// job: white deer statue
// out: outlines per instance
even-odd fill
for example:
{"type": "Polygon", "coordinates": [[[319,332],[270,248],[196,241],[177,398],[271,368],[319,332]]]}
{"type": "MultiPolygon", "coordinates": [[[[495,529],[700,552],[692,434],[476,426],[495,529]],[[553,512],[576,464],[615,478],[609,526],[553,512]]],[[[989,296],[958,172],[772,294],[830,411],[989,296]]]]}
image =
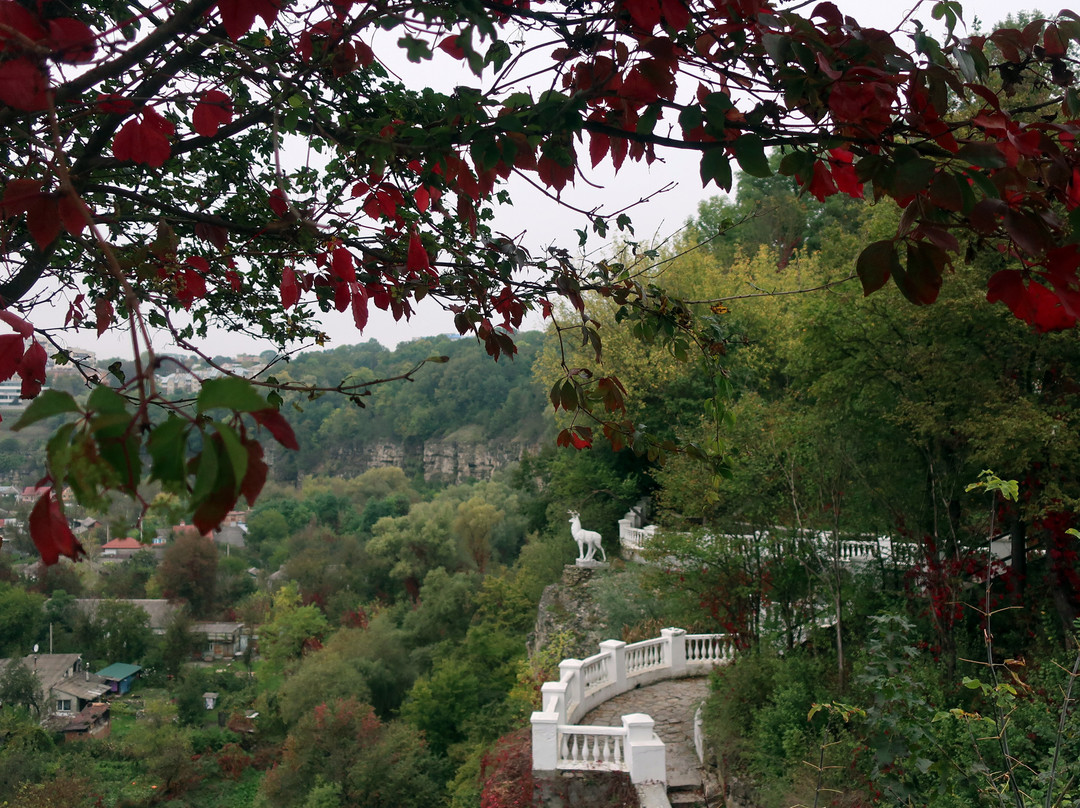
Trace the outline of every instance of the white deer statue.
{"type": "Polygon", "coordinates": [[[578,562],[592,562],[597,550],[601,552],[602,560],[606,563],[606,555],[602,546],[601,534],[595,531],[582,529],[579,513],[575,511],[568,511],[572,535],[579,547],[579,553],[578,562]]]}

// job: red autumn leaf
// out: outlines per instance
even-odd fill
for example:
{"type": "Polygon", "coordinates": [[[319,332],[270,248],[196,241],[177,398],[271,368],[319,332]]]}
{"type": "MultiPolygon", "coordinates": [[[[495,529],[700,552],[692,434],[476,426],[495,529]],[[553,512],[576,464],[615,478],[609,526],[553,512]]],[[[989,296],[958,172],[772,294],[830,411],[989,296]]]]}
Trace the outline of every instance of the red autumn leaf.
{"type": "Polygon", "coordinates": [[[353,45],[355,52],[356,61],[362,67],[369,67],[375,60],[375,55],[372,49],[365,43],[361,41],[356,41],[353,45]]]}
{"type": "Polygon", "coordinates": [[[21,57],[0,62],[0,103],[25,111],[36,111],[44,109],[48,106],[46,94],[48,83],[43,72],[34,62],[21,57]]]}
{"type": "Polygon", "coordinates": [[[829,164],[832,170],[832,175],[838,190],[854,198],[863,198],[863,185],[858,179],[853,164],[853,154],[848,150],[841,148],[835,148],[829,151],[829,164]]]}
{"type": "Polygon", "coordinates": [[[29,204],[27,211],[27,226],[36,243],[43,250],[57,238],[61,228],[61,220],[59,212],[57,199],[50,195],[41,194],[29,204]]]}
{"type": "Polygon", "coordinates": [[[95,34],[84,22],[70,18],[57,18],[48,21],[48,46],[52,49],[54,58],[59,61],[74,64],[86,63],[92,60],[97,48],[95,34]]]}
{"type": "Polygon", "coordinates": [[[233,109],[232,100],[225,93],[215,90],[210,90],[203,94],[202,98],[193,111],[192,119],[193,127],[198,134],[207,137],[214,137],[217,133],[219,127],[232,121],[233,115],[233,109]]]}
{"type": "Polygon", "coordinates": [[[300,289],[294,268],[290,267],[286,267],[283,271],[282,275],[281,292],[281,299],[283,307],[287,310],[297,304],[300,298],[300,289]]]}
{"type": "Polygon", "coordinates": [[[112,303],[106,296],[99,296],[95,302],[95,314],[97,335],[100,337],[109,327],[112,323],[114,318],[114,308],[112,303]]]}
{"type": "Polygon", "coordinates": [[[574,165],[567,166],[552,158],[543,155],[538,162],[537,170],[540,178],[546,185],[558,191],[562,190],[568,182],[573,181],[574,173],[574,165]]]}
{"type": "Polygon", "coordinates": [[[247,468],[244,478],[241,482],[240,491],[249,505],[254,505],[266,482],[268,475],[268,467],[264,460],[264,454],[261,444],[253,440],[247,440],[244,445],[247,451],[248,459],[247,468]]]}
{"type": "Polygon", "coordinates": [[[281,188],[276,188],[269,194],[269,205],[276,215],[283,218],[289,210],[289,205],[285,194],[281,188]]]}
{"type": "Polygon", "coordinates": [[[49,565],[57,563],[61,554],[76,561],[86,553],[72,532],[50,488],[39,498],[31,512],[29,519],[29,531],[44,564],[49,565]]]}
{"type": "Polygon", "coordinates": [[[210,492],[197,506],[192,516],[193,525],[199,531],[200,535],[206,535],[218,529],[230,511],[234,510],[237,499],[237,490],[231,485],[224,485],[210,492]]]}
{"type": "Polygon", "coordinates": [[[611,138],[605,133],[592,132],[590,135],[590,154],[591,164],[594,168],[606,157],[611,145],[611,138]]]}
{"type": "Polygon", "coordinates": [[[176,292],[177,299],[181,302],[185,310],[189,310],[195,300],[205,297],[207,293],[207,288],[204,275],[209,272],[209,265],[205,258],[193,256],[186,259],[183,270],[175,275],[177,287],[176,292]]]}
{"type": "Polygon", "coordinates": [[[690,22],[690,13],[686,4],[681,0],[660,0],[663,17],[671,28],[676,31],[681,31],[687,28],[690,22]]]}
{"type": "Polygon", "coordinates": [[[8,182],[5,186],[3,197],[0,201],[0,214],[6,219],[28,211],[34,201],[42,195],[42,180],[30,179],[15,179],[8,182]]]}
{"type": "Polygon", "coordinates": [[[32,41],[36,41],[44,38],[46,33],[35,16],[21,5],[13,0],[0,0],[0,53],[9,49],[6,43],[13,40],[16,44],[12,50],[21,50],[22,46],[19,40],[19,35],[32,41]]]}
{"type": "Polygon", "coordinates": [[[466,54],[463,48],[459,43],[461,38],[457,35],[450,35],[445,38],[439,43],[437,47],[456,59],[460,60],[465,58],[466,54]]]}
{"type": "Polygon", "coordinates": [[[9,334],[0,336],[0,382],[8,380],[15,375],[24,354],[24,338],[18,335],[9,334]]]}
{"type": "Polygon", "coordinates": [[[421,272],[430,268],[430,262],[429,257],[421,241],[419,234],[414,232],[410,237],[408,248],[408,252],[406,266],[407,271],[412,272],[421,272]]]}
{"type": "Polygon", "coordinates": [[[824,202],[825,198],[837,193],[837,187],[830,172],[824,162],[820,161],[814,162],[812,177],[808,189],[811,194],[817,198],[820,202],[824,202]]]}
{"type": "Polygon", "coordinates": [[[41,391],[46,379],[45,371],[48,357],[44,348],[35,340],[24,354],[17,370],[22,381],[20,397],[26,399],[35,398],[41,391]]]}
{"type": "Polygon", "coordinates": [[[204,239],[208,241],[220,251],[224,251],[228,244],[228,230],[223,227],[204,222],[200,222],[195,225],[194,231],[196,236],[204,239]]]}
{"type": "Polygon", "coordinates": [[[353,257],[348,249],[343,247],[338,247],[333,251],[331,261],[331,271],[342,280],[346,282],[354,282],[356,277],[353,257]]]}
{"type": "Polygon", "coordinates": [[[419,212],[423,213],[427,211],[429,207],[431,199],[431,196],[429,192],[425,187],[421,186],[414,191],[413,195],[414,201],[419,212]]]}
{"type": "Polygon", "coordinates": [[[99,94],[97,98],[97,106],[100,111],[109,114],[114,114],[127,115],[134,107],[134,102],[119,95],[115,94],[99,94]]]}
{"type": "Polygon", "coordinates": [[[139,119],[128,121],[114,139],[112,148],[113,154],[118,160],[131,161],[148,165],[152,167],[160,167],[169,159],[171,152],[169,137],[175,130],[174,125],[163,117],[151,107],[144,109],[139,119]]]}
{"type": "Polygon", "coordinates": [[[623,5],[629,13],[635,25],[647,33],[652,31],[660,22],[661,14],[661,8],[658,0],[624,0],[623,5]]]}
{"type": "Polygon", "coordinates": [[[350,305],[352,294],[350,288],[350,284],[343,282],[338,282],[334,287],[334,308],[339,312],[344,312],[350,305]]]}
{"type": "Polygon", "coordinates": [[[240,276],[232,267],[225,270],[224,275],[226,281],[231,289],[236,292],[240,292],[242,290],[243,286],[240,276]]]}
{"type": "Polygon", "coordinates": [[[276,19],[280,5],[278,0],[219,0],[218,5],[226,31],[230,38],[235,41],[249,32],[253,26],[256,16],[262,17],[267,27],[271,26],[276,19]]]}
{"type": "Polygon", "coordinates": [[[34,329],[32,325],[24,319],[7,310],[0,310],[0,320],[10,326],[20,338],[27,339],[33,336],[34,329]]]}
{"type": "Polygon", "coordinates": [[[368,294],[366,288],[358,284],[351,284],[352,288],[351,307],[355,326],[359,332],[363,333],[368,321],[368,294]]]}
{"type": "Polygon", "coordinates": [[[86,226],[89,218],[92,218],[92,214],[80,197],[73,193],[61,195],[58,201],[58,211],[60,219],[65,229],[72,235],[79,235],[86,226]]]}
{"type": "Polygon", "coordinates": [[[265,409],[252,412],[252,416],[257,423],[268,430],[275,439],[284,447],[295,451],[300,448],[292,428],[277,409],[270,407],[265,409]]]}
{"type": "Polygon", "coordinates": [[[591,439],[584,434],[580,434],[588,429],[584,427],[576,427],[571,433],[570,440],[574,448],[579,450],[591,447],[592,443],[591,439]]]}

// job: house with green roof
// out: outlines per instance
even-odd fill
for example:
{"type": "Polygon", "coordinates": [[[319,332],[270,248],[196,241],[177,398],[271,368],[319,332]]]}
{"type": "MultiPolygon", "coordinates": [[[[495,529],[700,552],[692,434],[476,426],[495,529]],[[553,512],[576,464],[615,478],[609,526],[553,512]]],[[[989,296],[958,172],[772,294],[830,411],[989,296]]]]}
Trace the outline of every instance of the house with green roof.
{"type": "Polygon", "coordinates": [[[125,694],[130,691],[132,685],[138,673],[142,670],[141,666],[125,663],[114,663],[99,671],[96,675],[102,678],[109,684],[111,692],[115,694],[125,694]]]}

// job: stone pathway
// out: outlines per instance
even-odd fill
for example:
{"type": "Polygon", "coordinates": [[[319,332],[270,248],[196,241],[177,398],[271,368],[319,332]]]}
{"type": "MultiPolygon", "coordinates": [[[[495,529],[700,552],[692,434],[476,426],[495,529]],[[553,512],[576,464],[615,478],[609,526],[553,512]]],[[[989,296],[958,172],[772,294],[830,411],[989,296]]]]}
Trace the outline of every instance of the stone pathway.
{"type": "Polygon", "coordinates": [[[663,681],[633,690],[611,699],[589,712],[579,723],[583,725],[602,726],[621,726],[621,716],[633,713],[645,713],[654,719],[656,733],[666,744],[666,764],[669,789],[701,788],[700,764],[694,747],[693,734],[694,713],[709,692],[708,679],[703,677],[663,681]]]}

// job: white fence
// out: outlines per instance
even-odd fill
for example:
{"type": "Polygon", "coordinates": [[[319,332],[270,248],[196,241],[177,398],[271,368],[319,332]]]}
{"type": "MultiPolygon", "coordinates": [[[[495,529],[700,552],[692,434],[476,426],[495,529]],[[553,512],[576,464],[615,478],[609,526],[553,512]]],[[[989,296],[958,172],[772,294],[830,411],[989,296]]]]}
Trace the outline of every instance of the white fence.
{"type": "MultiPolygon", "coordinates": [[[[887,564],[906,567],[924,563],[924,551],[919,543],[895,540],[889,536],[866,536],[855,538],[840,538],[838,542],[830,532],[806,532],[797,536],[774,537],[765,529],[748,534],[741,534],[729,537],[747,546],[756,548],[762,558],[805,554],[809,549],[824,558],[837,558],[841,564],[855,566],[877,560],[887,564]]],[[[658,530],[656,525],[638,526],[631,512],[619,521],[620,544],[625,557],[639,557],[649,540],[653,538],[658,530]]],[[[1011,540],[1007,534],[993,537],[988,546],[973,548],[976,554],[1007,562],[1011,555],[1011,540]]],[[[714,538],[705,534],[699,539],[706,547],[714,538]]]]}
{"type": "Polygon", "coordinates": [[[655,735],[653,718],[643,714],[623,715],[621,727],[580,726],[573,723],[605,701],[639,686],[666,679],[705,674],[716,665],[729,663],[734,657],[734,639],[725,634],[687,635],[684,629],[670,628],[661,630],[661,637],[632,644],[611,640],[600,643],[601,652],[584,660],[569,659],[560,662],[560,680],[542,685],[542,709],[531,714],[533,769],[537,771],[576,770],[627,771],[633,783],[653,781],[666,782],[666,756],[663,742],[655,735]]]}

